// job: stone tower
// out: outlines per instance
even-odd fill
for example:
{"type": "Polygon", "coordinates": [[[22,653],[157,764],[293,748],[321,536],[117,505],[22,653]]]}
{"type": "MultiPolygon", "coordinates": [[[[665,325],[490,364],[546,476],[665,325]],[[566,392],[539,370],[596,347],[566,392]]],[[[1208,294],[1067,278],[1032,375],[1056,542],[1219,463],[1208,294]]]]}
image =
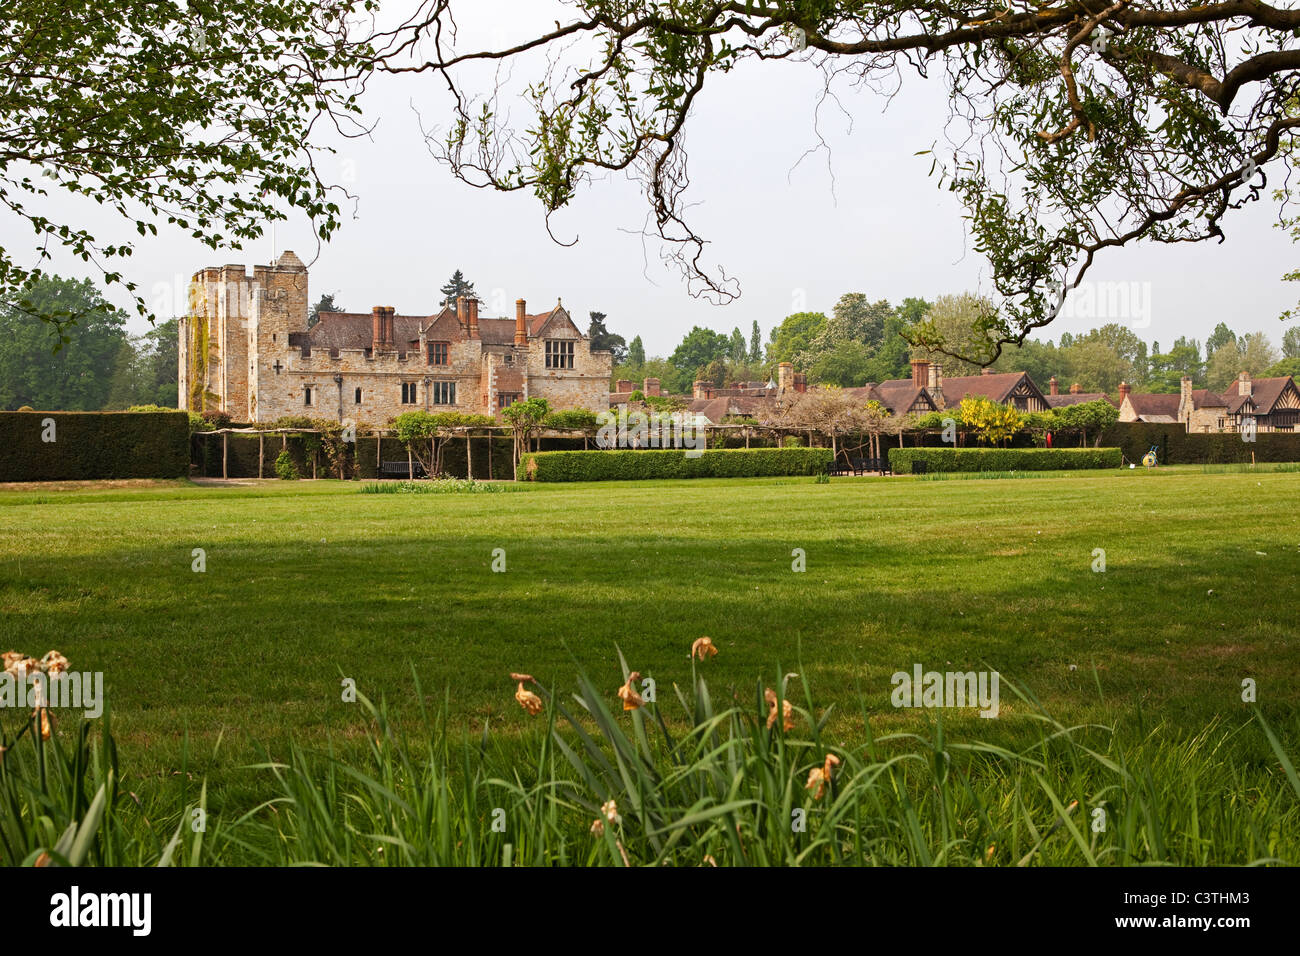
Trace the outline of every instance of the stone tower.
{"type": "Polygon", "coordinates": [[[191,282],[189,314],[179,322],[179,407],[190,411],[223,410],[239,422],[256,420],[256,399],[258,383],[268,372],[262,365],[274,361],[274,354],[286,347],[288,332],[305,329],[308,306],[308,277],[306,268],[292,251],[286,251],[271,266],[257,265],[250,277],[242,264],[208,267],[194,274],[191,282]]]}

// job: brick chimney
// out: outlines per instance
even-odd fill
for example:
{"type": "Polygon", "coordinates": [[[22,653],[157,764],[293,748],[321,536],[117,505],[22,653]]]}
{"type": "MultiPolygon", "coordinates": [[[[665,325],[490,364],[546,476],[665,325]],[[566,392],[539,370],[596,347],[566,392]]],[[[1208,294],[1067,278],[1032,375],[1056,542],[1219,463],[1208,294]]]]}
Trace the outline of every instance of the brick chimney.
{"type": "Polygon", "coordinates": [[[629,380],[618,380],[616,384],[616,389],[617,393],[630,393],[633,389],[633,383],[629,380]]]}
{"type": "Polygon", "coordinates": [[[1076,382],[1071,385],[1069,390],[1070,394],[1079,394],[1082,392],[1081,385],[1076,382]]]}
{"type": "Polygon", "coordinates": [[[644,395],[651,396],[661,396],[661,386],[660,379],[656,378],[645,378],[643,382],[643,386],[642,390],[644,395]]]}
{"type": "Polygon", "coordinates": [[[936,363],[930,363],[928,371],[928,378],[925,386],[932,391],[938,390],[940,386],[941,366],[936,363]]]}
{"type": "Polygon", "coordinates": [[[1058,380],[1054,375],[1049,381],[1049,395],[1054,396],[1059,395],[1059,385],[1058,380]]]}
{"type": "Polygon", "coordinates": [[[514,344],[517,346],[525,346],[527,342],[526,301],[522,297],[516,301],[516,324],[514,338],[514,344]]]}
{"type": "Polygon", "coordinates": [[[1239,374],[1238,383],[1238,396],[1252,397],[1252,382],[1248,372],[1244,371],[1239,374]]]}
{"type": "Polygon", "coordinates": [[[711,398],[712,383],[704,380],[698,380],[693,383],[693,398],[697,400],[707,399],[711,398]]]}
{"type": "Polygon", "coordinates": [[[388,349],[394,347],[394,307],[377,306],[372,308],[372,349],[388,349]]]}
{"type": "Polygon", "coordinates": [[[782,393],[792,388],[793,380],[793,367],[791,362],[780,362],[778,366],[777,384],[778,388],[778,393],[782,393]]]}
{"type": "Polygon", "coordinates": [[[1189,423],[1194,409],[1194,402],[1192,394],[1192,380],[1189,376],[1183,375],[1180,381],[1180,420],[1185,423],[1189,423]]]}
{"type": "Polygon", "coordinates": [[[466,296],[458,296],[456,300],[457,316],[458,322],[463,330],[468,331],[468,302],[466,296]]]}
{"type": "Polygon", "coordinates": [[[386,345],[390,348],[395,348],[395,307],[385,307],[384,314],[384,337],[386,345]]]}
{"type": "Polygon", "coordinates": [[[479,300],[475,297],[468,298],[468,338],[475,339],[479,338],[478,312],[479,300]]]}
{"type": "Polygon", "coordinates": [[[806,373],[795,373],[793,376],[793,388],[798,393],[803,393],[807,391],[806,373]]]}
{"type": "Polygon", "coordinates": [[[1119,398],[1120,404],[1122,405],[1125,399],[1129,396],[1131,389],[1130,385],[1126,382],[1121,382],[1118,388],[1119,398]]]}
{"type": "Polygon", "coordinates": [[[918,388],[924,387],[928,384],[929,372],[929,361],[922,359],[915,359],[911,361],[912,377],[912,384],[918,388]]]}

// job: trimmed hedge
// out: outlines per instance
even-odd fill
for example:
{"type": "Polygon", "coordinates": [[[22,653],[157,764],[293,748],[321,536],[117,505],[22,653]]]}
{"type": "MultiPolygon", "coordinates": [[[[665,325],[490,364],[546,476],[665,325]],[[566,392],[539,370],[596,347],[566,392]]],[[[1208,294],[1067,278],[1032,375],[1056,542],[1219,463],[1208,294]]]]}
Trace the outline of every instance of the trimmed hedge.
{"type": "Polygon", "coordinates": [[[685,450],[620,450],[535,452],[523,455],[520,464],[520,479],[548,482],[718,477],[747,477],[813,475],[826,470],[832,459],[831,450],[826,448],[797,448],[793,449],[765,449],[707,450],[697,457],[689,459],[685,450]]]}
{"type": "Polygon", "coordinates": [[[909,447],[889,449],[890,466],[897,474],[913,474],[912,463],[919,460],[925,461],[929,472],[1035,471],[1113,468],[1121,467],[1121,449],[1112,447],[1050,449],[1032,448],[991,448],[987,449],[909,447]]]}
{"type": "Polygon", "coordinates": [[[185,477],[189,474],[189,420],[186,412],[0,412],[0,482],[185,477]],[[53,422],[52,441],[43,440],[51,436],[49,421],[53,422]]]}
{"type": "Polygon", "coordinates": [[[1114,424],[1102,432],[1102,444],[1118,446],[1129,460],[1136,463],[1154,446],[1158,448],[1159,464],[1201,464],[1248,463],[1254,460],[1260,462],[1300,462],[1300,432],[1257,432],[1253,442],[1244,441],[1240,433],[1187,433],[1183,424],[1171,424],[1130,422],[1114,424]]]}

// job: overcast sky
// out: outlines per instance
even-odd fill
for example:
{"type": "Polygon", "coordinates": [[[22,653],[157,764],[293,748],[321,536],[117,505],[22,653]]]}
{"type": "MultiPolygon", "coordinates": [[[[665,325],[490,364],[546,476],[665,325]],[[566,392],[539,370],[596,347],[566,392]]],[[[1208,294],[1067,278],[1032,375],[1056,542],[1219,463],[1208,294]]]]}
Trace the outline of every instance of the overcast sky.
{"type": "MultiPolygon", "coordinates": [[[[813,112],[821,75],[809,65],[753,64],[730,75],[712,76],[688,129],[695,225],[712,243],[709,251],[742,285],[743,295],[731,305],[716,306],[691,298],[678,275],[659,264],[659,248],[639,235],[647,211],[638,186],[620,178],[594,185],[552,222],[557,237],[578,239],[569,249],[549,239],[537,201],[528,193],[495,194],[460,183],[433,159],[422,140],[416,106],[427,124],[447,124],[446,94],[433,76],[390,77],[373,83],[364,106],[378,126],[370,140],[344,143],[334,173],[360,198],[354,218],[321,250],[301,216],[241,251],[215,252],[160,223],[158,239],[141,241],[131,226],[79,206],[76,215],[103,241],[136,241],[136,253],[125,268],[149,300],[184,302],[187,278],[203,265],[264,263],[289,248],[310,265],[311,297],[331,291],[349,311],[387,304],[408,315],[436,310],[439,288],[456,268],[462,269],[486,301],[485,315],[509,315],[520,296],[537,312],[561,298],[584,327],[588,310],[607,312],[609,328],[630,340],[640,334],[650,355],[667,354],[694,324],[725,331],[739,325],[748,340],[752,320],[767,332],[793,310],[830,311],[839,295],[853,290],[892,301],[989,288],[985,263],[968,249],[960,208],[930,175],[930,157],[913,155],[938,141],[946,114],[943,82],[910,76],[888,109],[879,95],[842,91],[841,100],[853,115],[853,130],[833,108],[822,113],[821,131],[832,151],[795,164],[816,141],[813,112]]],[[[1150,294],[1150,324],[1138,334],[1167,348],[1179,334],[1203,339],[1219,320],[1240,331],[1265,330],[1276,346],[1284,328],[1277,315],[1300,299],[1300,285],[1281,282],[1300,254],[1276,223],[1277,207],[1269,200],[1227,219],[1223,244],[1123,249],[1101,258],[1090,274],[1095,281],[1135,283],[1150,294]]],[[[541,0],[476,0],[465,35],[511,37],[532,23],[569,19],[563,7],[541,0]]],[[[1062,331],[1082,331],[1104,321],[1086,315],[1057,321],[1039,337],[1057,339],[1062,331]]],[[[18,253],[30,245],[29,236],[4,220],[4,245],[18,253]]],[[[57,263],[63,274],[87,276],[81,264],[65,257],[57,263]]],[[[144,321],[133,317],[132,331],[144,331],[144,321]]]]}

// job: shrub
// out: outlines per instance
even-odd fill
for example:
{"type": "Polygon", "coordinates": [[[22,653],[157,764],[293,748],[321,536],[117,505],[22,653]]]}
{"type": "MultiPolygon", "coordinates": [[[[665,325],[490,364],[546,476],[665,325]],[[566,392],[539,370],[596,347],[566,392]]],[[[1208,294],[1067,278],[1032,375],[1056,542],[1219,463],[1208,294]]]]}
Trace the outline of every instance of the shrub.
{"type": "Polygon", "coordinates": [[[914,461],[925,461],[928,472],[1003,472],[1118,468],[1121,464],[1121,450],[1117,448],[1046,449],[1036,448],[978,449],[924,447],[926,448],[893,448],[889,450],[890,467],[898,474],[912,474],[914,461]]]}
{"type": "Polygon", "coordinates": [[[0,412],[0,481],[86,480],[140,478],[178,478],[189,474],[189,431],[185,414],[177,411],[154,412],[0,412]]]}
{"type": "Polygon", "coordinates": [[[281,451],[277,457],[275,463],[275,470],[278,477],[283,480],[297,480],[300,476],[296,466],[288,450],[281,451]]]}
{"type": "Polygon", "coordinates": [[[825,471],[831,460],[831,449],[818,448],[814,449],[745,449],[707,450],[697,457],[689,458],[684,450],[635,450],[550,452],[528,453],[521,458],[521,472],[528,480],[550,482],[715,477],[744,477],[812,475],[825,471]]]}
{"type": "Polygon", "coordinates": [[[543,419],[543,425],[548,428],[567,429],[595,430],[598,424],[596,413],[585,409],[567,409],[552,412],[543,419]]]}
{"type": "Polygon", "coordinates": [[[804,447],[804,440],[797,436],[791,435],[783,436],[781,443],[782,448],[797,448],[804,447]]]}
{"type": "Polygon", "coordinates": [[[204,421],[214,428],[223,428],[227,427],[231,424],[232,420],[231,416],[223,410],[217,409],[209,409],[204,411],[200,414],[204,421]]]}

